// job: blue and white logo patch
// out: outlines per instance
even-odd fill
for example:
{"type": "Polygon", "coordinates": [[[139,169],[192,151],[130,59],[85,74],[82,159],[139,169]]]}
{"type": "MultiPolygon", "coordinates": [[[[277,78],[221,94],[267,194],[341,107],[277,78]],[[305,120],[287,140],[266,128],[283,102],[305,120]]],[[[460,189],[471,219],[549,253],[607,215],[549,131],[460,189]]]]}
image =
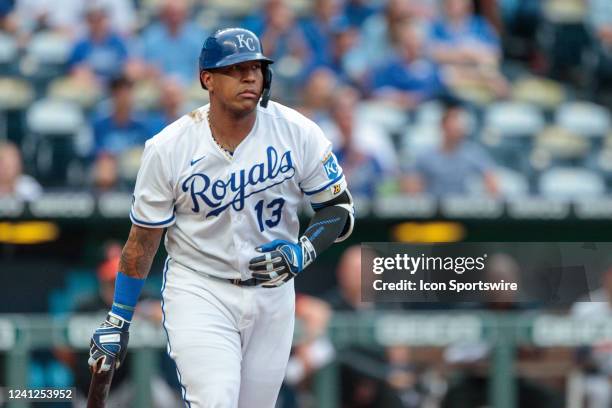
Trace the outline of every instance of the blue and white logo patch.
{"type": "Polygon", "coordinates": [[[323,162],[324,169],[327,175],[328,179],[332,180],[336,179],[339,175],[339,167],[336,158],[334,154],[330,154],[328,158],[323,162]]]}

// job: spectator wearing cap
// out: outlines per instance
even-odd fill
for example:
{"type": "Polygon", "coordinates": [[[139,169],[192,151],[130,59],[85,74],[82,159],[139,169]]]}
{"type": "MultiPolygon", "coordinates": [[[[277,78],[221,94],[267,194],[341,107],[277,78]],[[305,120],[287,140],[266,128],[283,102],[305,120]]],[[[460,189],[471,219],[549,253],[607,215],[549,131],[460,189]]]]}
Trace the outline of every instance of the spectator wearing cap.
{"type": "Polygon", "coordinates": [[[188,19],[190,8],[186,0],[164,0],[160,7],[159,21],[154,23],[143,32],[139,46],[142,61],[134,61],[130,68],[137,75],[158,78],[162,76],[173,76],[185,86],[189,86],[198,79],[198,58],[206,33],[197,25],[188,19]]]}
{"type": "Polygon", "coordinates": [[[14,198],[25,201],[32,201],[37,199],[42,193],[42,189],[39,183],[32,177],[23,173],[23,165],[20,151],[14,143],[6,141],[0,143],[0,198],[14,198]]]}
{"type": "Polygon", "coordinates": [[[95,154],[99,155],[103,153],[118,155],[131,148],[142,146],[149,136],[149,131],[142,117],[134,111],[133,102],[133,83],[125,77],[119,77],[112,80],[109,87],[111,95],[111,112],[106,112],[102,111],[98,113],[93,121],[93,127],[95,146],[95,154]]]}
{"type": "Polygon", "coordinates": [[[463,110],[460,104],[453,100],[446,100],[444,113],[441,120],[442,140],[441,146],[415,156],[415,163],[408,170],[407,174],[401,181],[403,191],[409,193],[420,193],[425,192],[437,197],[452,195],[465,195],[469,193],[469,182],[475,178],[480,178],[487,193],[495,197],[498,193],[498,185],[494,172],[494,163],[484,149],[474,143],[465,140],[467,135],[467,127],[463,110]]]}
{"type": "Polygon", "coordinates": [[[93,85],[97,83],[105,84],[113,78],[123,73],[128,56],[127,46],[123,39],[110,28],[107,9],[97,5],[93,5],[86,11],[86,18],[88,29],[87,35],[75,43],[67,64],[72,76],[87,85],[93,85]]]}
{"type": "Polygon", "coordinates": [[[446,82],[452,78],[441,71],[440,66],[423,54],[423,33],[418,27],[411,23],[404,23],[399,30],[397,55],[388,62],[376,68],[371,72],[370,81],[373,97],[391,102],[402,108],[412,108],[421,102],[445,92],[446,82]]]}

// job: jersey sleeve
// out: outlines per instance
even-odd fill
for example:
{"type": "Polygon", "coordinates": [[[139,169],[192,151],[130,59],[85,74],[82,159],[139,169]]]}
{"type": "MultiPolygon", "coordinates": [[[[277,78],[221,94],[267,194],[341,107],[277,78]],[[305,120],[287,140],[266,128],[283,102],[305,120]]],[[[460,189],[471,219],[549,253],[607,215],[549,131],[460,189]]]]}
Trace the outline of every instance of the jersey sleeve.
{"type": "Polygon", "coordinates": [[[347,188],[347,184],[340,166],[335,155],[332,151],[332,144],[324,135],[322,131],[317,125],[313,124],[312,128],[308,134],[304,151],[303,164],[303,173],[300,183],[300,187],[304,194],[309,197],[311,203],[315,204],[329,201],[341,194],[347,188]]]}
{"type": "Polygon", "coordinates": [[[154,228],[162,228],[170,226],[175,223],[174,204],[174,197],[171,180],[167,166],[168,164],[163,161],[157,148],[153,143],[147,142],[146,144],[137,178],[133,196],[133,201],[130,216],[132,223],[143,227],[154,228]]]}

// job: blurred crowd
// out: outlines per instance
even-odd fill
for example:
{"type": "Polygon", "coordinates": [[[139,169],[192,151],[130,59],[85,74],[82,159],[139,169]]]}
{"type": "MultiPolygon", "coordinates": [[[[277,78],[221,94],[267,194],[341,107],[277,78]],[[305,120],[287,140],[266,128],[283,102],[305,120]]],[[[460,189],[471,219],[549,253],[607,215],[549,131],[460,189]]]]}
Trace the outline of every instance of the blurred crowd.
{"type": "Polygon", "coordinates": [[[262,0],[254,2],[224,2],[213,0],[69,0],[60,7],[47,0],[0,0],[0,131],[0,139],[9,153],[0,157],[0,166],[13,168],[3,178],[0,193],[30,200],[44,190],[129,191],[133,185],[144,141],[190,110],[207,102],[207,92],[199,88],[197,62],[203,40],[217,28],[237,25],[250,29],[260,36],[266,54],[274,59],[273,99],[291,105],[319,124],[331,140],[355,195],[367,199],[396,194],[460,195],[510,198],[532,195],[572,198],[605,195],[612,189],[612,140],[609,105],[612,80],[612,8],[607,0],[313,0],[262,0]]]}

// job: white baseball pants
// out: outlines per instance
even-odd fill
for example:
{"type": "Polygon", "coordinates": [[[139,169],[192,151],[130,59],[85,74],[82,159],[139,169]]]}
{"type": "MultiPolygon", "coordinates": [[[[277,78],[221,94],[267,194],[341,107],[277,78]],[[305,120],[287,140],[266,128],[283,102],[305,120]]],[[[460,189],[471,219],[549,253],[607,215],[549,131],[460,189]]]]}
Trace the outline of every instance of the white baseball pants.
{"type": "Polygon", "coordinates": [[[285,373],[293,336],[295,313],[295,297],[293,280],[278,288],[241,287],[222,280],[206,276],[186,268],[169,259],[165,263],[162,293],[162,307],[164,314],[164,327],[168,336],[168,353],[175,362],[185,404],[191,408],[273,408],[275,404],[285,373]]]}

